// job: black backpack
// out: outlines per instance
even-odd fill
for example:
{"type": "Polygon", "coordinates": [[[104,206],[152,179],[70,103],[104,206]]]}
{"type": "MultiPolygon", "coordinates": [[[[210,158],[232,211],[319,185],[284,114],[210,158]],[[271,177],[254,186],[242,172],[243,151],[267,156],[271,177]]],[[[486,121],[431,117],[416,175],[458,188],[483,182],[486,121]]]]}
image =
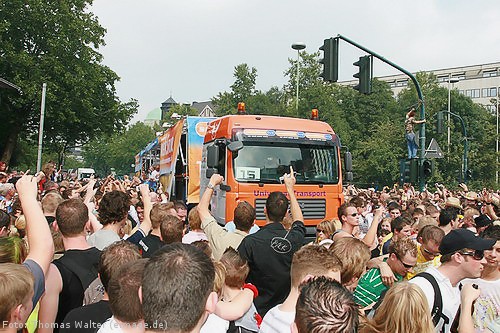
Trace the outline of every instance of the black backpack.
{"type": "MultiPolygon", "coordinates": [[[[413,278],[417,277],[421,277],[425,279],[432,285],[434,293],[434,302],[431,311],[431,315],[434,326],[438,326],[437,325],[442,317],[444,323],[442,332],[444,332],[444,327],[449,324],[450,320],[447,316],[443,314],[442,309],[443,311],[443,304],[441,292],[436,280],[431,274],[426,272],[422,272],[413,277],[413,278]]],[[[387,289],[382,292],[380,297],[376,303],[371,310],[370,315],[372,317],[382,302],[388,289],[387,289]]]]}
{"type": "Polygon", "coordinates": [[[73,252],[65,252],[65,254],[57,261],[77,276],[82,285],[84,292],[83,305],[86,305],[96,303],[102,300],[104,295],[104,287],[98,275],[97,269],[92,265],[83,265],[79,264],[83,258],[74,256],[73,252]]]}

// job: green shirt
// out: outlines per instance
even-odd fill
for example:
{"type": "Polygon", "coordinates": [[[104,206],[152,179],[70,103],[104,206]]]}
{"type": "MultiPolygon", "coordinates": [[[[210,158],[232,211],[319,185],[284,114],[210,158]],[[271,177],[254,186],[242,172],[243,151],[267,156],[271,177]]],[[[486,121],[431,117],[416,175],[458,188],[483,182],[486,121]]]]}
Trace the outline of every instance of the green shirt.
{"type": "MultiPolygon", "coordinates": [[[[355,302],[362,307],[365,307],[379,300],[381,293],[389,288],[382,283],[381,274],[379,268],[372,268],[363,275],[359,281],[354,293],[355,302]]],[[[397,274],[395,274],[397,281],[401,281],[403,277],[397,274]]]]}

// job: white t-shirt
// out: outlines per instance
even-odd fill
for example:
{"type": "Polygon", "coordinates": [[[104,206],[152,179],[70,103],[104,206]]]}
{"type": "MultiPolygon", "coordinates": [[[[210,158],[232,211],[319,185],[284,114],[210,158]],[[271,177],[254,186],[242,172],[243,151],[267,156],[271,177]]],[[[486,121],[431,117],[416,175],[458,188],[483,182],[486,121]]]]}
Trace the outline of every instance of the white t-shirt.
{"type": "Polygon", "coordinates": [[[98,333],[122,333],[122,330],[118,323],[114,318],[114,316],[113,316],[107,320],[107,321],[103,323],[97,332],[98,333]]]}
{"type": "Polygon", "coordinates": [[[223,319],[212,313],[213,314],[210,314],[200,330],[200,333],[226,333],[229,327],[229,321],[223,319]]]}
{"type": "MultiPolygon", "coordinates": [[[[449,323],[444,326],[444,332],[449,333],[460,304],[460,292],[458,285],[453,287],[449,279],[434,267],[430,267],[425,271],[432,275],[436,280],[441,292],[443,307],[442,313],[449,319],[449,323]]],[[[418,276],[408,281],[417,285],[421,288],[427,299],[431,312],[434,302],[434,290],[429,281],[424,278],[418,276]]],[[[436,332],[440,332],[444,324],[443,318],[441,319],[436,327],[436,332]]]]}
{"type": "Polygon", "coordinates": [[[268,311],[264,317],[260,327],[259,333],[291,333],[291,325],[293,324],[295,317],[295,312],[285,312],[280,310],[281,303],[268,311]]]}
{"type": "Polygon", "coordinates": [[[494,281],[490,281],[478,278],[479,279],[465,279],[461,282],[462,284],[469,283],[477,284],[481,290],[481,294],[474,304],[474,313],[473,311],[474,326],[477,332],[483,332],[485,328],[488,328],[491,323],[498,320],[500,317],[500,279],[494,281]]]}

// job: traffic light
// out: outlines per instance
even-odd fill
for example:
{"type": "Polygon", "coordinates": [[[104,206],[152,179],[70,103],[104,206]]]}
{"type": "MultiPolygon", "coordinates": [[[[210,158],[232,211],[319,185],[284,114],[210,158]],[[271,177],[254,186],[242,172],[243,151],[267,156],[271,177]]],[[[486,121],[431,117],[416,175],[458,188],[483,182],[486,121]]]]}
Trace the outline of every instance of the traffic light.
{"type": "Polygon", "coordinates": [[[403,159],[401,160],[400,161],[400,184],[402,185],[406,183],[416,183],[418,179],[418,160],[416,159],[403,159]]]}
{"type": "Polygon", "coordinates": [[[337,82],[338,78],[338,64],[339,42],[339,38],[330,38],[324,40],[324,44],[319,49],[324,52],[323,57],[320,61],[323,65],[323,70],[321,76],[325,81],[332,82],[337,82]]]}
{"type": "Polygon", "coordinates": [[[472,178],[472,170],[470,169],[468,169],[466,170],[465,181],[470,180],[472,180],[473,176],[472,178]]]}
{"type": "Polygon", "coordinates": [[[371,94],[371,88],[372,66],[372,61],[370,56],[363,56],[356,62],[352,64],[359,67],[359,72],[353,75],[354,77],[359,79],[358,85],[354,86],[354,89],[359,91],[360,93],[367,94],[371,94]]]}
{"type": "Polygon", "coordinates": [[[438,112],[437,115],[437,119],[436,128],[437,134],[442,134],[443,132],[443,112],[438,112]]]}
{"type": "Polygon", "coordinates": [[[433,165],[432,160],[424,160],[422,166],[422,174],[425,180],[431,177],[433,172],[433,165]]]}

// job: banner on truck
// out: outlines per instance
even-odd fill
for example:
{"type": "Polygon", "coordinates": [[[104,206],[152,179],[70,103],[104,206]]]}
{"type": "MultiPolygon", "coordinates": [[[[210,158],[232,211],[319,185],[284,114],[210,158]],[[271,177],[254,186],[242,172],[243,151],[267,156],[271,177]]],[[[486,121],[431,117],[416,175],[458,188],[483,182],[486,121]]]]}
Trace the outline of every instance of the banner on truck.
{"type": "Polygon", "coordinates": [[[184,120],[180,120],[172,127],[165,132],[166,133],[159,138],[161,152],[160,153],[160,175],[162,175],[162,184],[164,187],[164,191],[170,193],[171,188],[173,179],[175,174],[175,169],[179,148],[180,141],[183,129],[184,120]]]}
{"type": "Polygon", "coordinates": [[[204,138],[207,128],[208,122],[216,118],[210,117],[187,117],[187,128],[188,126],[187,135],[187,144],[188,150],[187,154],[188,158],[188,173],[189,179],[187,193],[187,203],[198,203],[200,198],[200,174],[202,154],[202,150],[204,138]]]}

